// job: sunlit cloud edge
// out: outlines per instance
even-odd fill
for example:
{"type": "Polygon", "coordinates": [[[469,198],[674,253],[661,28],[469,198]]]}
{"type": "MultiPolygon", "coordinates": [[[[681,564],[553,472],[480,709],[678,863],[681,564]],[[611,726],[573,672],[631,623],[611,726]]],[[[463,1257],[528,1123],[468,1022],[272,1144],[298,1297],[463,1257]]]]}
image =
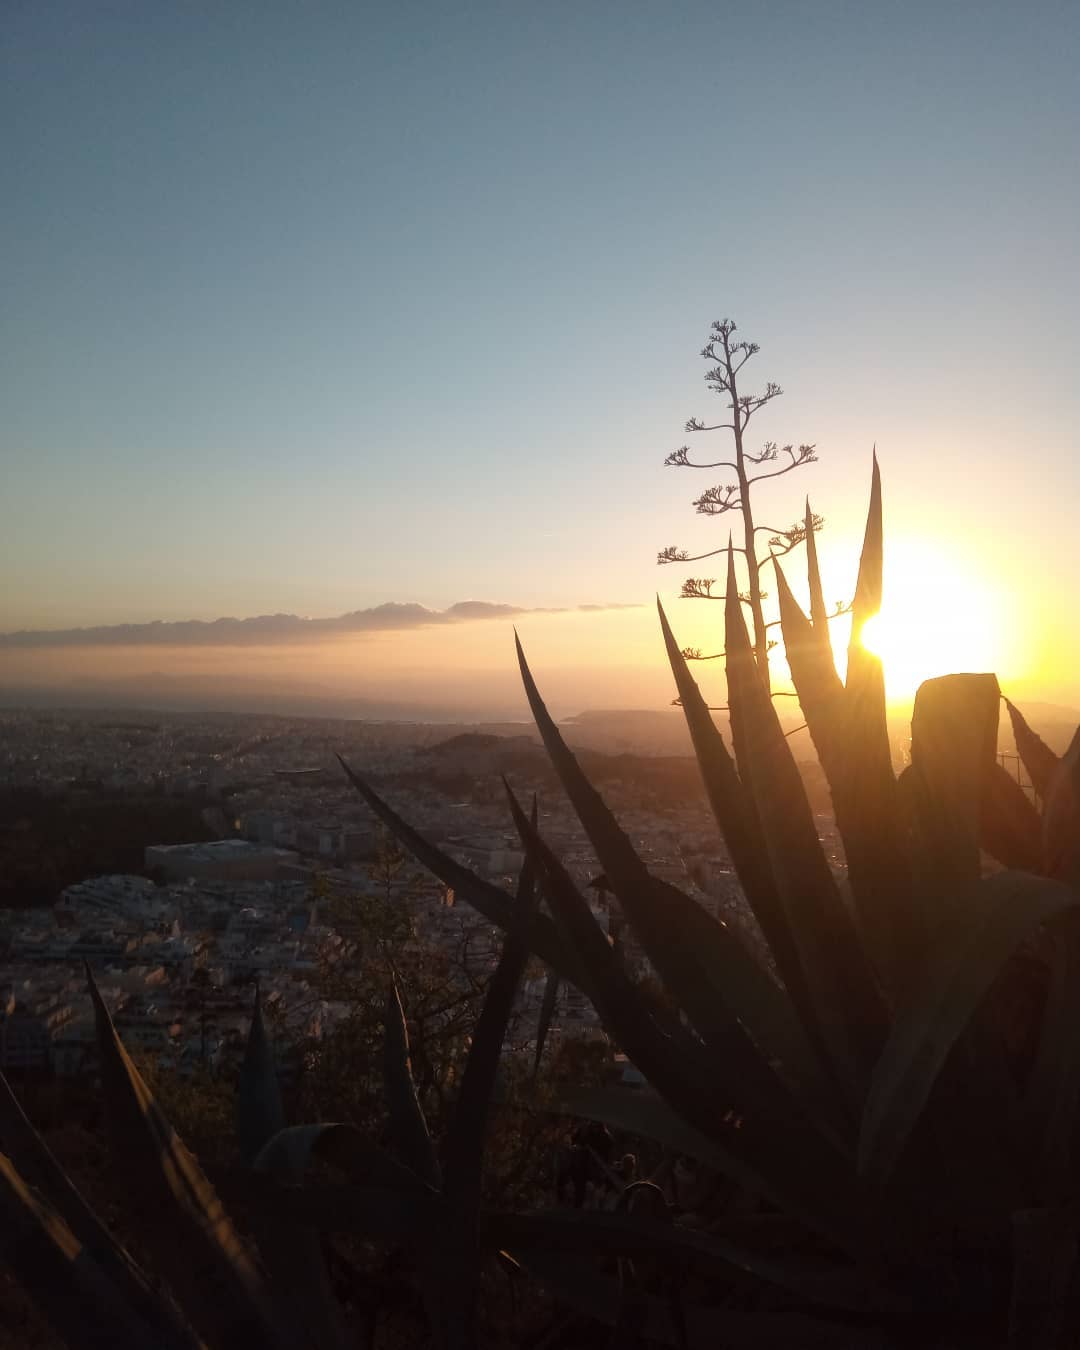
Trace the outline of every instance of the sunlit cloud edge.
{"type": "Polygon", "coordinates": [[[162,621],[49,630],[22,630],[0,634],[0,649],[14,649],[99,646],[211,646],[264,645],[300,643],[342,635],[394,631],[480,621],[504,620],[526,615],[586,613],[640,609],[640,604],[596,603],[559,607],[528,607],[468,600],[438,611],[413,602],[390,602],[332,617],[316,618],[281,613],[244,618],[224,617],[213,620],[162,621]]]}

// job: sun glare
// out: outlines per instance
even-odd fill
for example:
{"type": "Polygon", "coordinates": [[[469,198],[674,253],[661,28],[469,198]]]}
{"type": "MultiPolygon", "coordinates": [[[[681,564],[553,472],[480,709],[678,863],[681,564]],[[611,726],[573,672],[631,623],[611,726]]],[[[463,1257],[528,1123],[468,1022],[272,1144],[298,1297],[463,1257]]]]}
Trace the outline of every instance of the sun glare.
{"type": "Polygon", "coordinates": [[[883,661],[888,697],[893,701],[909,700],[923,680],[947,673],[981,671],[997,672],[1001,655],[997,638],[999,629],[992,600],[985,588],[942,556],[928,557],[921,546],[906,557],[891,559],[886,569],[886,587],[882,610],[865,623],[861,636],[862,644],[883,661]]]}

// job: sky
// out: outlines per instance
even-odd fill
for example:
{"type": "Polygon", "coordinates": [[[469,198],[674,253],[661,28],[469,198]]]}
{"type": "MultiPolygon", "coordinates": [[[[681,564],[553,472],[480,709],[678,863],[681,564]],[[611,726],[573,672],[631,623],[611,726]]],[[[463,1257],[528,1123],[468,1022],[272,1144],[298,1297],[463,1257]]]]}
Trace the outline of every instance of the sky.
{"type": "MultiPolygon", "coordinates": [[[[1069,587],[1080,569],[1077,344],[1080,303],[1080,9],[1074,3],[603,3],[498,4],[74,3],[7,0],[0,23],[0,269],[0,378],[6,397],[0,436],[0,632],[290,613],[323,618],[400,602],[440,611],[467,600],[515,608],[519,630],[550,671],[583,706],[655,701],[669,694],[652,602],[659,589],[683,641],[715,650],[719,622],[712,606],[676,599],[685,569],[655,567],[657,549],[717,547],[722,523],[695,516],[691,503],[711,477],[662,465],[690,417],[720,412],[698,355],[711,321],[729,314],[762,349],[748,372],[785,388],[754,429],[760,438],[816,444],[819,463],[760,488],[760,518],[787,527],[810,501],[827,519],[819,548],[830,599],[851,597],[875,443],[884,479],[887,540],[884,648],[894,694],[943,667],[992,668],[1018,696],[1080,706],[1080,652],[1069,587]]],[[[338,684],[514,674],[510,621],[505,615],[359,640],[269,653],[254,674],[280,663],[338,684]]],[[[164,667],[161,646],[0,649],[0,683],[164,667]]],[[[220,669],[252,671],[251,651],[221,643],[220,669]]],[[[168,658],[178,669],[194,655],[179,641],[168,658]]]]}

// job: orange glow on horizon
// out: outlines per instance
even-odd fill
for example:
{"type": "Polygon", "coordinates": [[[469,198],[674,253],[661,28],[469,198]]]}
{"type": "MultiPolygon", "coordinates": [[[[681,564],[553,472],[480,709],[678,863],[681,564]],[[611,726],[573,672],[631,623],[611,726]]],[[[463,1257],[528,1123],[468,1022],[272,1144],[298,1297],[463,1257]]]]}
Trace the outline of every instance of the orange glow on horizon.
{"type": "Polygon", "coordinates": [[[1004,680],[1019,674],[1017,651],[1003,643],[1002,635],[1010,630],[1004,611],[1007,598],[995,594],[982,576],[972,575],[947,554],[929,549],[923,540],[906,540],[892,547],[886,567],[885,592],[881,611],[866,622],[859,638],[863,645],[883,661],[888,699],[892,704],[911,700],[922,681],[941,675],[960,672],[993,672],[1004,680]]]}

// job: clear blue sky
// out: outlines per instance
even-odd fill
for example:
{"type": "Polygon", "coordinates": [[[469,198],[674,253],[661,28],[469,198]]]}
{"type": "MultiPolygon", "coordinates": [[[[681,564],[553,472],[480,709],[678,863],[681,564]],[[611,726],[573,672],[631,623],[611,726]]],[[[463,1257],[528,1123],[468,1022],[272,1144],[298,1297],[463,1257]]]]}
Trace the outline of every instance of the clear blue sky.
{"type": "Polygon", "coordinates": [[[729,313],[763,346],[756,369],[788,390],[762,430],[779,440],[816,440],[823,463],[776,494],[785,525],[808,488],[848,547],[857,536],[871,442],[879,443],[895,530],[984,541],[991,559],[1013,550],[1026,585],[1049,588],[1051,564],[1077,575],[1077,316],[1080,311],[1080,5],[943,3],[577,4],[61,3],[7,0],[0,20],[2,461],[0,629],[286,611],[324,615],[395,599],[441,606],[472,598],[529,606],[641,600],[681,579],[652,565],[657,547],[706,538],[687,504],[706,482],[660,466],[687,416],[711,411],[697,355],[710,321],[729,313]]]}

